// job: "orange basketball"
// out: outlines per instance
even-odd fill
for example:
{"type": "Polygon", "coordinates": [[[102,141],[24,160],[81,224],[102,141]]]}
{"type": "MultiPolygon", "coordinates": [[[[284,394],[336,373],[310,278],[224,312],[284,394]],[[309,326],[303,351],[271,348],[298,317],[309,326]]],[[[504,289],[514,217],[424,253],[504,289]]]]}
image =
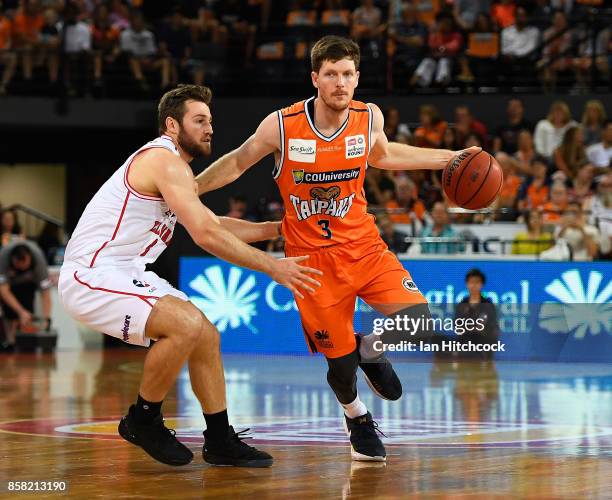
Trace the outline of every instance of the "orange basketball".
{"type": "Polygon", "coordinates": [[[494,158],[483,149],[473,151],[465,151],[454,157],[444,169],[442,177],[444,191],[450,201],[460,207],[473,210],[488,207],[496,198],[502,186],[503,180],[502,168],[494,158]]]}

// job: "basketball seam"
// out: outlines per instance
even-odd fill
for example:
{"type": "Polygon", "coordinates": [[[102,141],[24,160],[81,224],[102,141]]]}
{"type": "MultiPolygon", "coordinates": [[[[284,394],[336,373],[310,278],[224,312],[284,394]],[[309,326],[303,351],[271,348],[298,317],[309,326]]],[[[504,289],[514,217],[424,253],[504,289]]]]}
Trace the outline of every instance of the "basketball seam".
{"type": "Polygon", "coordinates": [[[500,191],[503,186],[503,175],[499,186],[498,189],[495,194],[492,198],[493,199],[489,200],[485,206],[485,207],[490,205],[492,202],[498,195],[500,191]]]}
{"type": "Polygon", "coordinates": [[[481,147],[481,151],[477,153],[469,159],[467,163],[459,175],[453,196],[453,197],[456,202],[457,198],[457,191],[460,181],[460,179],[472,160],[482,152],[483,152],[482,148],[481,147]]]}
{"type": "MultiPolygon", "coordinates": [[[[464,203],[461,204],[461,206],[468,205],[471,200],[476,196],[484,184],[491,170],[492,164],[492,158],[490,154],[489,156],[489,163],[487,172],[483,179],[483,180],[480,185],[470,198],[464,203]]],[[[467,164],[466,167],[467,169],[467,164]]]]}

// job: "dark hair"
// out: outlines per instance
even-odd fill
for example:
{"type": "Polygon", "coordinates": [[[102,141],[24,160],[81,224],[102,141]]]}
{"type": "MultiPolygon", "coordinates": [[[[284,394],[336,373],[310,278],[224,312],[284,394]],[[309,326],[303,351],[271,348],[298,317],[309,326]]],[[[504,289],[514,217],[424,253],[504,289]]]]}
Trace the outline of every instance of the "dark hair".
{"type": "Polygon", "coordinates": [[[12,249],[10,253],[10,261],[16,260],[20,261],[24,260],[27,256],[33,257],[32,253],[30,249],[27,245],[23,244],[19,244],[12,249]]]}
{"type": "Polygon", "coordinates": [[[210,88],[203,86],[188,84],[180,84],[175,88],[165,93],[160,100],[158,107],[158,126],[160,135],[166,131],[166,118],[171,117],[181,122],[185,113],[185,102],[191,100],[204,103],[209,105],[212,98],[212,92],[210,88]]]}
{"type": "Polygon", "coordinates": [[[534,165],[536,163],[541,163],[547,166],[548,168],[548,160],[543,156],[539,155],[535,155],[530,161],[530,165],[534,165]]]}
{"type": "Polygon", "coordinates": [[[467,274],[466,273],[465,281],[467,282],[470,278],[475,277],[480,279],[484,285],[486,281],[485,275],[478,269],[476,268],[472,268],[474,269],[469,270],[467,274]]]}
{"type": "Polygon", "coordinates": [[[315,43],[311,50],[311,64],[313,72],[318,72],[325,61],[336,62],[346,58],[353,61],[356,69],[359,69],[360,57],[360,51],[359,47],[353,40],[338,36],[330,35],[322,38],[315,43]]]}

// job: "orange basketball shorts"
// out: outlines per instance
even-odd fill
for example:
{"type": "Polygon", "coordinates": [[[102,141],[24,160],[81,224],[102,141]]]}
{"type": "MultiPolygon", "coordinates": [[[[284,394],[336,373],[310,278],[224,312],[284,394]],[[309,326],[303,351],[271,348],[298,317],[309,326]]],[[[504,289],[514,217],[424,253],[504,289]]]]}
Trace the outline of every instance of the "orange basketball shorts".
{"type": "Polygon", "coordinates": [[[353,352],[356,347],[353,323],[357,296],[361,298],[374,309],[385,314],[391,314],[412,305],[427,302],[412,280],[411,276],[381,239],[377,238],[313,249],[290,247],[285,248],[286,257],[307,255],[311,256],[302,264],[321,270],[324,274],[315,278],[322,284],[313,294],[303,291],[304,299],[295,298],[299,311],[304,332],[310,352],[320,352],[329,358],[337,358],[353,352]]]}

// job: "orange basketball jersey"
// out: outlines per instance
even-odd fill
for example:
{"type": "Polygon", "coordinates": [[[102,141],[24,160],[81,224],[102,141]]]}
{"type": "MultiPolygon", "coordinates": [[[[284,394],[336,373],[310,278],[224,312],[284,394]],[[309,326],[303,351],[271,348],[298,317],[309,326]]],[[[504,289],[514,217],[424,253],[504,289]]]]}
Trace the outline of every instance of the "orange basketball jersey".
{"type": "Polygon", "coordinates": [[[367,204],[363,187],[369,151],[372,122],[372,111],[366,104],[358,101],[350,101],[348,118],[332,136],[325,136],[316,129],[314,118],[314,97],[277,111],[280,129],[281,149],[273,174],[278,185],[285,205],[285,214],[281,228],[288,247],[316,248],[344,243],[368,237],[377,238],[379,233],[374,223],[374,217],[366,212],[367,204]]]}

